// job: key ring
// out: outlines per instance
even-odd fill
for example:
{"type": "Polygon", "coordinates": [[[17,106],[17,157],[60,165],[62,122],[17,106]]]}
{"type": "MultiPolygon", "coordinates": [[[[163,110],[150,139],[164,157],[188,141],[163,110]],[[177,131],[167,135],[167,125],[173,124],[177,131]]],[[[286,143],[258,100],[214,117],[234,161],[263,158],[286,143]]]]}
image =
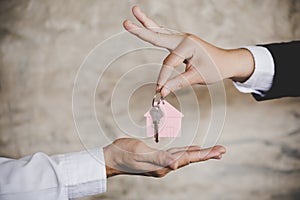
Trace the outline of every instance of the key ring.
{"type": "Polygon", "coordinates": [[[159,106],[160,103],[163,102],[164,98],[160,95],[160,97],[157,101],[157,94],[161,94],[158,92],[156,92],[153,98],[152,103],[152,107],[159,106]],[[157,103],[155,106],[154,103],[157,102],[157,103]]]}

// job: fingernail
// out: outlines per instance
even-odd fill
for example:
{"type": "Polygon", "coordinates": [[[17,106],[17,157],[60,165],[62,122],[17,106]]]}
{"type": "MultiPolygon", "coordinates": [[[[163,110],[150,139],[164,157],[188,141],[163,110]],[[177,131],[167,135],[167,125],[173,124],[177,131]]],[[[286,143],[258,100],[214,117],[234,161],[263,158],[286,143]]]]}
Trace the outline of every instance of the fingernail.
{"type": "Polygon", "coordinates": [[[170,90],[168,88],[164,87],[161,91],[161,95],[164,97],[166,97],[170,92],[170,90]]]}

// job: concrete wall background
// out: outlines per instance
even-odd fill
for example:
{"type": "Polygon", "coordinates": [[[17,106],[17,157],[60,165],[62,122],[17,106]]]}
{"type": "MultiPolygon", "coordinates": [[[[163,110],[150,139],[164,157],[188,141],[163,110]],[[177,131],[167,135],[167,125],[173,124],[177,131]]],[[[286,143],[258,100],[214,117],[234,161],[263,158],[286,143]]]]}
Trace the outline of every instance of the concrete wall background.
{"type": "MultiPolygon", "coordinates": [[[[289,0],[244,1],[240,0],[213,1],[203,0],[134,1],[98,0],[79,1],[71,0],[62,1],[56,0],[43,1],[33,0],[27,1],[1,0],[0,5],[0,63],[0,155],[16,158],[39,151],[52,154],[81,150],[83,147],[78,138],[74,124],[71,105],[73,84],[78,68],[92,48],[112,35],[123,31],[121,24],[126,17],[132,19],[130,9],[135,3],[160,23],[171,29],[193,33],[214,44],[228,48],[244,45],[300,39],[300,2],[289,0]]],[[[116,177],[109,180],[107,193],[86,199],[177,199],[300,199],[300,145],[300,102],[299,98],[289,98],[257,103],[250,95],[238,93],[229,81],[226,81],[227,107],[225,123],[219,143],[226,146],[228,153],[221,161],[214,161],[193,165],[173,173],[160,180],[142,177],[116,177]]],[[[100,115],[99,119],[105,122],[106,130],[111,130],[112,139],[121,136],[113,123],[111,118],[107,117],[105,104],[110,98],[109,92],[113,89],[108,84],[106,88],[98,90],[96,102],[100,115]]],[[[197,93],[204,128],[208,125],[210,120],[209,95],[204,87],[197,86],[193,88],[197,93]]],[[[128,66],[135,60],[141,64],[149,61],[149,56],[146,54],[136,57],[128,55],[122,64],[128,66]]],[[[104,144],[99,136],[86,134],[92,146],[100,146],[104,144]]],[[[143,101],[137,101],[133,110],[136,117],[144,107],[143,101]]],[[[139,98],[146,94],[147,100],[152,96],[151,86],[138,94],[139,98]]],[[[117,81],[113,71],[106,75],[104,81],[117,81]]],[[[82,115],[87,121],[94,116],[85,115],[85,105],[82,105],[82,115]]],[[[192,143],[200,145],[202,136],[197,136],[192,143]]],[[[155,60],[160,62],[165,54],[155,54],[155,60]]],[[[183,113],[189,115],[187,119],[193,119],[193,113],[183,113]]],[[[189,92],[178,94],[189,98],[189,92]]],[[[176,101],[175,96],[169,100],[176,101]]],[[[146,73],[140,77],[147,77],[146,73]]],[[[119,115],[126,116],[126,112],[119,115]]],[[[113,52],[114,48],[107,51],[113,52]]],[[[81,95],[86,95],[83,90],[81,95]]]]}

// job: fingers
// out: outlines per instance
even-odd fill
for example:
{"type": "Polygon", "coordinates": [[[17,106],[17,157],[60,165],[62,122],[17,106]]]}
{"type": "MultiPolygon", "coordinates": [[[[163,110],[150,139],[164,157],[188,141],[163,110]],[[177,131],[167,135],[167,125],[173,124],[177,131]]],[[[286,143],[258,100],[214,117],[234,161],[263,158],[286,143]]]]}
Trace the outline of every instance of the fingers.
{"type": "MultiPolygon", "coordinates": [[[[126,30],[143,40],[157,46],[161,47],[166,48],[171,52],[165,59],[157,81],[157,91],[160,91],[163,97],[167,96],[171,91],[175,91],[182,88],[197,82],[197,80],[193,80],[196,76],[191,76],[196,74],[192,71],[188,71],[177,77],[173,79],[169,80],[175,67],[181,64],[186,60],[190,60],[195,52],[195,37],[190,34],[173,34],[169,31],[160,27],[158,24],[146,16],[137,5],[132,8],[132,12],[136,19],[144,26],[140,26],[128,20],[124,21],[123,25],[126,30]]],[[[192,65],[188,61],[187,68],[188,68],[192,65]]]]}
{"type": "Polygon", "coordinates": [[[133,6],[132,11],[133,14],[140,23],[145,27],[154,31],[156,31],[162,33],[170,33],[169,31],[161,27],[155,22],[146,16],[141,10],[138,6],[133,6]]]}
{"type": "Polygon", "coordinates": [[[202,149],[198,146],[191,146],[187,147],[177,148],[172,148],[166,151],[161,150],[156,152],[143,155],[143,157],[137,160],[139,166],[135,168],[125,169],[121,169],[130,173],[142,175],[157,177],[162,177],[171,171],[185,166],[191,163],[199,162],[211,159],[220,159],[226,151],[224,147],[220,146],[215,146],[210,148],[202,149]]]}
{"type": "MultiPolygon", "coordinates": [[[[177,164],[176,160],[172,155],[172,154],[168,152],[163,150],[159,150],[152,148],[148,146],[143,142],[139,140],[135,139],[130,139],[130,141],[133,141],[131,145],[134,149],[132,152],[135,156],[134,159],[139,165],[143,165],[146,163],[154,165],[160,167],[170,167],[171,169],[176,168],[177,168],[177,164]]],[[[130,145],[127,141],[127,145],[130,145]]],[[[149,171],[153,171],[155,169],[153,169],[149,171]]]]}
{"type": "Polygon", "coordinates": [[[188,146],[188,147],[172,148],[171,148],[166,151],[172,154],[174,154],[178,152],[189,151],[194,151],[202,149],[198,146],[188,146]]]}
{"type": "MultiPolygon", "coordinates": [[[[209,147],[211,148],[202,149],[200,152],[200,161],[203,161],[211,159],[216,159],[221,158],[222,155],[226,153],[226,151],[225,147],[221,146],[217,145],[219,146],[209,147]]],[[[196,162],[198,162],[197,159],[196,162]]]]}
{"type": "Polygon", "coordinates": [[[131,33],[135,35],[141,39],[154,45],[157,46],[170,49],[174,49],[176,46],[180,41],[180,36],[178,35],[170,35],[163,33],[155,32],[146,28],[139,26],[128,20],[125,20],[123,23],[124,28],[131,33]]]}
{"type": "Polygon", "coordinates": [[[213,147],[205,149],[193,151],[178,152],[172,155],[177,156],[178,160],[177,159],[178,164],[178,168],[184,167],[185,166],[191,163],[199,162],[204,161],[211,159],[220,159],[222,156],[226,151],[226,149],[222,146],[217,146],[213,147]]]}
{"type": "MultiPolygon", "coordinates": [[[[132,8],[132,13],[136,18],[144,27],[138,25],[128,20],[124,21],[123,25],[126,30],[135,35],[141,39],[152,44],[156,46],[167,48],[168,50],[172,51],[165,59],[161,70],[159,76],[157,83],[157,91],[160,91],[172,74],[173,69],[177,66],[184,62],[184,60],[192,56],[192,49],[187,47],[184,43],[185,38],[185,34],[172,34],[167,30],[163,29],[155,22],[147,17],[141,10],[137,5],[132,8]]],[[[184,86],[189,85],[189,82],[185,82],[181,81],[180,83],[172,85],[172,81],[170,84],[171,88],[165,87],[162,93],[162,97],[168,95],[174,86],[174,90],[180,89],[184,86]]]]}
{"type": "MultiPolygon", "coordinates": [[[[126,170],[127,173],[136,173],[134,174],[141,173],[150,173],[154,174],[152,173],[159,171],[163,169],[169,169],[168,171],[169,171],[173,170],[167,167],[169,166],[162,166],[146,162],[139,162],[138,164],[138,168],[131,168],[126,170]]],[[[162,170],[164,171],[166,170],[162,170]]]]}
{"type": "Polygon", "coordinates": [[[191,85],[195,83],[196,82],[192,80],[195,78],[194,73],[193,71],[187,71],[167,81],[164,85],[160,90],[161,94],[162,97],[166,97],[170,92],[175,92],[173,91],[179,90],[190,85],[191,85]]]}
{"type": "Polygon", "coordinates": [[[158,166],[165,167],[169,167],[172,169],[176,169],[178,166],[178,164],[175,158],[175,157],[172,156],[172,154],[166,151],[160,150],[154,152],[141,155],[141,156],[138,161],[140,162],[144,162],[158,166]]]}
{"type": "Polygon", "coordinates": [[[161,166],[168,167],[174,170],[178,168],[178,164],[176,160],[172,155],[172,154],[166,151],[161,151],[163,150],[159,151],[157,156],[156,158],[156,162],[153,164],[157,164],[161,166]]]}
{"type": "MultiPolygon", "coordinates": [[[[185,40],[183,40],[163,61],[163,65],[159,74],[158,80],[157,83],[157,91],[158,91],[162,90],[163,86],[167,86],[164,84],[166,84],[168,80],[171,76],[174,69],[176,67],[183,63],[188,59],[190,59],[193,55],[193,49],[189,48],[187,48],[185,44],[185,40]]],[[[186,86],[190,84],[190,80],[188,79],[192,78],[193,71],[189,70],[185,73],[181,75],[183,76],[177,79],[181,79],[176,86],[182,86],[182,87],[179,87],[179,89],[183,87],[182,84],[186,86]]],[[[172,87],[165,87],[164,91],[161,92],[161,95],[164,97],[168,95],[173,89],[175,83],[171,84],[172,82],[168,85],[172,87]]]]}
{"type": "Polygon", "coordinates": [[[176,67],[181,64],[184,60],[184,58],[175,54],[171,52],[168,56],[164,59],[162,67],[159,74],[157,82],[157,86],[156,90],[159,91],[160,91],[163,86],[167,81],[172,74],[175,67],[176,67]]]}

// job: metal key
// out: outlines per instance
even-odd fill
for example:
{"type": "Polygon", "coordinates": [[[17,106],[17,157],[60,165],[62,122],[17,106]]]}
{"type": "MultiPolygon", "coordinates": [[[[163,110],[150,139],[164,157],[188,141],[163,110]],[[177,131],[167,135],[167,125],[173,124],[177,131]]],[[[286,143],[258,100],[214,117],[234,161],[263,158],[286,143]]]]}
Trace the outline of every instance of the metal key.
{"type": "Polygon", "coordinates": [[[159,105],[155,105],[157,106],[153,106],[150,110],[150,115],[152,119],[154,127],[154,132],[155,142],[158,143],[159,141],[158,137],[159,135],[159,123],[161,119],[164,115],[164,114],[160,108],[159,105]]]}

